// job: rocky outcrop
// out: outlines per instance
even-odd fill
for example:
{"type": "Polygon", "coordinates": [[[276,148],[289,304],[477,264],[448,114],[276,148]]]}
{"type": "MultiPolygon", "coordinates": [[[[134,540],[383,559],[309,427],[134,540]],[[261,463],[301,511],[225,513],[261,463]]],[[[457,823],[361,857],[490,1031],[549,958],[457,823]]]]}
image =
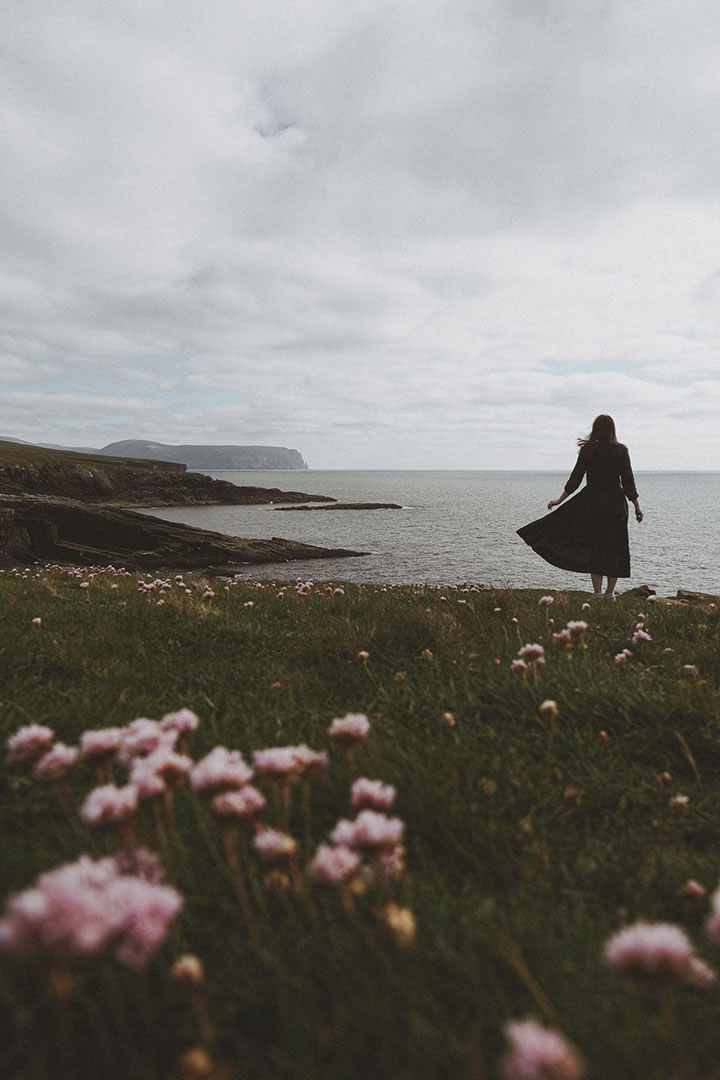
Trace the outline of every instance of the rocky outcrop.
{"type": "Polygon", "coordinates": [[[335,502],[329,505],[317,506],[300,505],[296,506],[283,506],[273,508],[278,511],[300,511],[323,510],[366,510],[389,509],[402,509],[401,504],[385,503],[343,503],[335,502]]]}
{"type": "Polygon", "coordinates": [[[167,461],[185,464],[189,469],[214,471],[231,470],[302,470],[308,467],[298,450],[282,447],[270,446],[167,444],[144,440],[123,440],[109,444],[95,453],[105,455],[167,461]]]}
{"type": "Polygon", "coordinates": [[[130,569],[197,568],[342,557],[360,554],[346,549],[329,549],[277,538],[268,540],[237,538],[113,507],[94,505],[70,499],[26,494],[0,494],[0,556],[7,562],[26,562],[34,560],[73,563],[79,565],[113,565],[130,569]]]}
{"type": "Polygon", "coordinates": [[[149,463],[104,462],[91,459],[84,463],[78,455],[47,450],[44,457],[37,460],[23,461],[0,459],[0,492],[11,494],[31,494],[55,496],[126,507],[205,505],[271,504],[277,502],[335,502],[330,497],[293,491],[285,492],[279,489],[248,486],[243,487],[199,473],[188,472],[184,466],[161,462],[149,463]]]}

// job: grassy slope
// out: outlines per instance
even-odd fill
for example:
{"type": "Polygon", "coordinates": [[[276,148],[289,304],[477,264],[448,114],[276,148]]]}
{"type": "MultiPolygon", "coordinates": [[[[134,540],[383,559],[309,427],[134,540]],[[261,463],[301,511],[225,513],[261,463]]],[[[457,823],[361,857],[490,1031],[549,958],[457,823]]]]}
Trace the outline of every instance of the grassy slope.
{"type": "Polygon", "coordinates": [[[185,466],[181,464],[143,459],[107,456],[46,448],[32,445],[18,444],[0,440],[0,467],[4,464],[17,465],[47,465],[61,467],[65,465],[94,465],[111,470],[116,466],[138,468],[142,466],[185,471],[185,466]]]}
{"type": "MultiPolygon", "coordinates": [[[[689,930],[710,962],[717,960],[700,933],[707,905],[682,899],[679,887],[690,876],[712,889],[720,875],[720,754],[717,689],[720,666],[717,619],[695,610],[644,606],[653,642],[639,649],[628,667],[615,666],[613,655],[629,643],[640,602],[629,599],[591,609],[588,648],[569,658],[554,648],[537,593],[484,594],[351,586],[338,598],[319,586],[306,598],[241,584],[209,601],[178,592],[162,606],[139,594],[134,577],[112,592],[108,578],[96,577],[88,590],[54,574],[16,581],[0,574],[0,603],[6,619],[0,654],[0,731],[5,737],[25,722],[48,723],[69,743],[83,731],[190,705],[203,720],[192,741],[195,757],[221,742],[244,751],[289,742],[325,748],[329,720],[348,711],[366,711],[374,722],[369,743],[357,758],[361,773],[398,786],[397,812],[407,821],[408,875],[401,897],[418,915],[417,948],[400,954],[381,935],[372,914],[378,898],[362,897],[360,926],[347,922],[333,896],[321,899],[314,917],[271,900],[257,906],[270,959],[263,963],[250,951],[223,871],[213,823],[198,819],[184,792],[177,803],[184,846],[174,871],[187,905],[169,947],[152,965],[154,1045],[161,1072],[191,1036],[189,1019],[165,982],[168,958],[190,947],[207,963],[220,1056],[235,1063],[238,1077],[494,1077],[504,1019],[531,1013],[563,1029],[591,1060],[593,1077],[647,1078],[673,1076],[672,1055],[652,992],[625,986],[601,961],[602,942],[624,919],[677,919],[689,930]],[[548,647],[548,665],[536,684],[509,671],[520,643],[538,640],[548,647]],[[552,737],[536,708],[547,697],[557,700],[561,712],[552,737]],[[679,791],[691,797],[687,818],[671,814],[668,797],[679,791]],[[698,683],[678,677],[683,662],[700,666],[698,683]],[[458,717],[453,729],[440,719],[448,709],[458,717]],[[665,770],[673,776],[668,790],[657,779],[665,770]]],[[[14,772],[3,800],[3,876],[7,891],[27,886],[37,873],[83,851],[45,792],[14,772]]],[[[85,1075],[142,1076],[129,980],[121,973],[90,974],[83,981],[77,1020],[85,1075]]],[[[52,1040],[41,1037],[48,1020],[34,981],[10,965],[0,981],[0,998],[14,1016],[13,1030],[1,1042],[5,1076],[45,1077],[52,1040]]],[[[716,1055],[717,990],[702,996],[685,991],[678,1005],[693,1077],[719,1077],[716,1055]]],[[[347,810],[347,777],[344,761],[333,751],[330,772],[316,784],[314,838],[318,842],[347,810]]],[[[558,596],[551,612],[558,627],[581,616],[578,595],[558,596]]],[[[93,784],[88,776],[77,775],[78,796],[93,784]]]]}

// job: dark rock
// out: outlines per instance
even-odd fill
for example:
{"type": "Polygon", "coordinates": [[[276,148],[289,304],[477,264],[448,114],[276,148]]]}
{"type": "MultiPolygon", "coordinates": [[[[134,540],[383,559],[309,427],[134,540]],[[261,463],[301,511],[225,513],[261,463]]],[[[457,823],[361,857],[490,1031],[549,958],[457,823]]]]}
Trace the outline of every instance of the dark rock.
{"type": "Polygon", "coordinates": [[[271,562],[352,556],[360,554],[346,549],[329,549],[278,538],[269,540],[237,538],[111,506],[94,505],[70,499],[29,494],[0,494],[0,553],[7,562],[36,560],[66,562],[82,565],[116,565],[132,569],[185,568],[271,562]]]}
{"type": "Polygon", "coordinates": [[[323,510],[365,510],[388,509],[402,509],[401,504],[385,503],[336,503],[328,505],[318,506],[309,506],[305,505],[295,506],[285,506],[275,507],[274,509],[280,511],[300,511],[323,510]]]}
{"type": "Polygon", "coordinates": [[[720,595],[701,592],[697,592],[679,589],[676,594],[676,598],[679,599],[697,603],[720,603],[720,595]]]}

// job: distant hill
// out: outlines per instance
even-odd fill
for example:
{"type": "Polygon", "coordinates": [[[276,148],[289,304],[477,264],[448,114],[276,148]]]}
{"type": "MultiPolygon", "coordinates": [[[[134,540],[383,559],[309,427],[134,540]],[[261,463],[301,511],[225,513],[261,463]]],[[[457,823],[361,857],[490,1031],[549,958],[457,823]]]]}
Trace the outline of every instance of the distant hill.
{"type": "Polygon", "coordinates": [[[182,464],[193,470],[203,471],[242,470],[301,470],[309,468],[297,450],[280,447],[266,446],[167,444],[145,440],[123,440],[111,443],[100,449],[85,447],[71,447],[42,443],[35,444],[1,434],[0,441],[25,446],[36,446],[85,454],[159,461],[182,464]]]}
{"type": "Polygon", "coordinates": [[[96,452],[105,455],[138,458],[183,463],[191,470],[261,470],[266,469],[291,470],[308,469],[307,465],[298,450],[281,447],[263,446],[170,444],[141,440],[123,440],[109,444],[96,452]]]}

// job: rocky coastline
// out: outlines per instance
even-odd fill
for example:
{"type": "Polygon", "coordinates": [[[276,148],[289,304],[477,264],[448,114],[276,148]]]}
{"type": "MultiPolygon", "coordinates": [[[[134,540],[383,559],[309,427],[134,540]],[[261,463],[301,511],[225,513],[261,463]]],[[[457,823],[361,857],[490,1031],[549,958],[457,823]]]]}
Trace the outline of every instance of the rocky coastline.
{"type": "Polygon", "coordinates": [[[325,548],[276,537],[269,539],[239,538],[160,519],[131,510],[52,496],[0,494],[0,562],[59,562],[80,565],[111,565],[133,569],[184,569],[282,562],[296,560],[348,557],[363,554],[345,549],[325,548]]]}
{"type": "Polygon", "coordinates": [[[135,569],[224,567],[313,559],[346,557],[363,554],[345,549],[327,548],[274,537],[268,540],[232,537],[135,512],[144,507],[231,505],[271,505],[275,503],[336,503],[328,496],[252,486],[242,487],[198,473],[188,472],[185,464],[108,458],[0,441],[0,562],[60,562],[81,565],[112,565],[135,569]]]}

